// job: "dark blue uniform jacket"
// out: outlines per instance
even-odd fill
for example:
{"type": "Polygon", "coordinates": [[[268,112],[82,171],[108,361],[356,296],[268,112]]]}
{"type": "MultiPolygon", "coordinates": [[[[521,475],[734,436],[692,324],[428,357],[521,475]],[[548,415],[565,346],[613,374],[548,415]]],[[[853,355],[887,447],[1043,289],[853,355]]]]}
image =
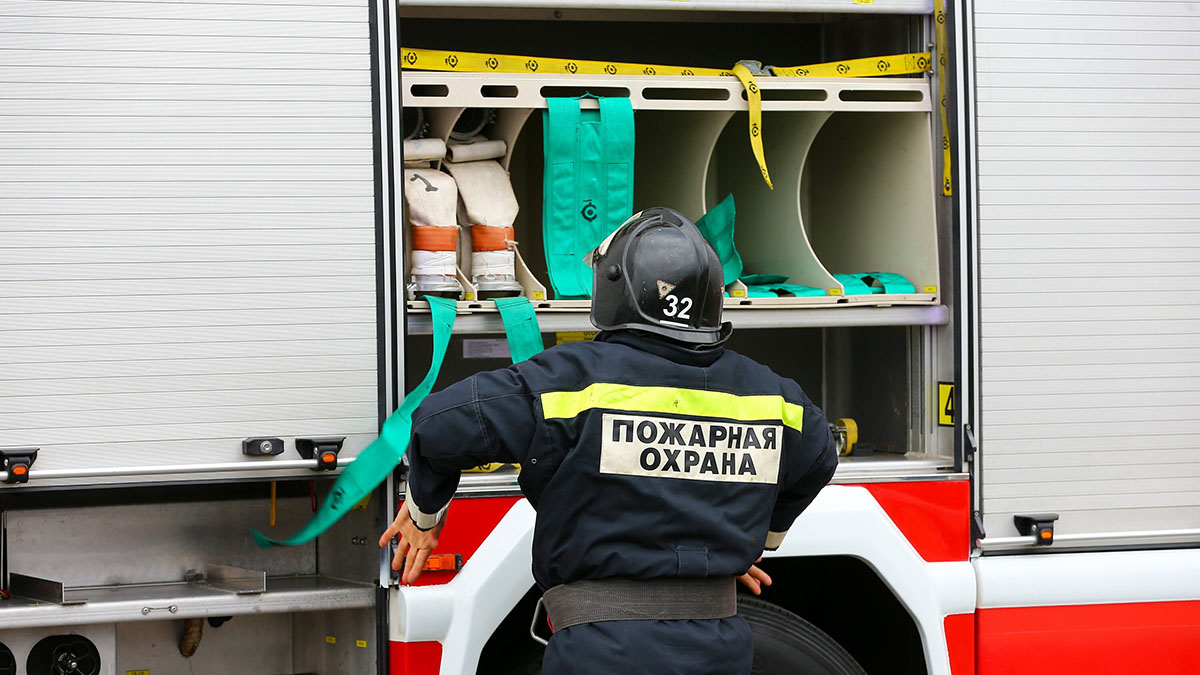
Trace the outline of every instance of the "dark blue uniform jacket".
{"type": "Polygon", "coordinates": [[[533,551],[533,574],[541,589],[582,579],[734,576],[744,573],[765,548],[777,548],[783,534],[831,477],[838,461],[824,415],[796,384],[752,360],[722,347],[694,350],[643,332],[601,332],[594,341],[561,345],[505,369],[477,374],[428,397],[415,412],[409,458],[409,498],[421,515],[432,517],[450,501],[463,469],[491,462],[520,463],[519,487],[537,511],[533,551]]]}

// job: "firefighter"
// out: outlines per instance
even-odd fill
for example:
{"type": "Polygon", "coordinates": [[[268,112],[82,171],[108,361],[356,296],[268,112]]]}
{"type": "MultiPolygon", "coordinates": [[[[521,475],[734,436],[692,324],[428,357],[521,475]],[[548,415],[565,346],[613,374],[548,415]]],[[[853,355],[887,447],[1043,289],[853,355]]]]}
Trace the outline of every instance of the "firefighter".
{"type": "Polygon", "coordinates": [[[477,374],[428,397],[414,413],[406,501],[379,543],[401,536],[392,568],[404,568],[403,583],[415,581],[446,523],[445,512],[464,469],[491,462],[520,463],[519,487],[537,512],[533,544],[533,569],[553,631],[542,665],[544,674],[749,674],[753,650],[749,626],[736,613],[736,578],[756,593],[771,579],[753,564],[763,551],[778,547],[790,525],[830,479],[838,461],[825,418],[796,383],[723,346],[733,328],[722,320],[723,285],[721,263],[692,221],[670,209],[654,207],[631,217],[588,256],[595,277],[591,321],[600,331],[593,341],[564,344],[505,369],[477,374]]]}

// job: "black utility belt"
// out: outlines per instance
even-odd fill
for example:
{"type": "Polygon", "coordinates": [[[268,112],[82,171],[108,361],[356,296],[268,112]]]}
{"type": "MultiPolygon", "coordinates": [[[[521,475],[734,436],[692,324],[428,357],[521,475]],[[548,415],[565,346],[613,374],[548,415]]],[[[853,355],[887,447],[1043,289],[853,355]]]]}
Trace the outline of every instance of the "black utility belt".
{"type": "Polygon", "coordinates": [[[542,599],[553,630],[558,631],[579,624],[610,621],[651,620],[702,620],[728,618],[737,615],[736,581],[733,577],[695,579],[675,578],[640,581],[624,579],[613,579],[594,581],[577,581],[553,587],[545,592],[542,599]]]}

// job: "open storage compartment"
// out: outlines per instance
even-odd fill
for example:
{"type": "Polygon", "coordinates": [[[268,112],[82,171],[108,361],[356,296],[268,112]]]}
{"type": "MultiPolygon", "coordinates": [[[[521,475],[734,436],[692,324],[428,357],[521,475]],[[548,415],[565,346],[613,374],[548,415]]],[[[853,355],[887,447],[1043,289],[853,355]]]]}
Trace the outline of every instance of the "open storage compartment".
{"type": "Polygon", "coordinates": [[[830,274],[861,273],[900,273],[913,287],[913,292],[864,295],[845,290],[847,301],[883,304],[902,303],[924,303],[936,301],[938,289],[938,259],[929,114],[917,112],[837,112],[830,115],[814,139],[805,164],[800,189],[803,219],[813,251],[830,274]]]}
{"type": "MultiPolygon", "coordinates": [[[[519,207],[513,228],[532,286],[549,287],[542,230],[543,180],[543,111],[547,96],[577,96],[587,93],[629,97],[635,113],[634,211],[654,205],[672,206],[695,220],[732,193],[736,206],[735,243],[744,262],[744,273],[786,276],[787,283],[813,289],[782,297],[747,297],[743,284],[731,285],[727,309],[838,309],[878,305],[937,305],[938,271],[929,83],[913,79],[829,80],[761,77],[765,155],[776,189],[768,189],[761,177],[749,143],[747,103],[740,83],[732,77],[618,77],[404,72],[404,105],[424,107],[431,132],[454,127],[447,119],[482,107],[495,109],[483,135],[506,142],[504,160],[519,207]],[[896,273],[911,282],[914,292],[856,293],[833,275],[845,273],[896,273]]],[[[584,313],[588,300],[558,300],[547,289],[544,295],[526,292],[540,312],[584,313]]],[[[459,311],[495,311],[490,303],[464,298],[459,311]]],[[[941,315],[892,323],[938,323],[946,319],[941,315]]],[[[424,301],[410,300],[409,309],[419,313],[428,309],[424,301]]],[[[459,259],[469,258],[470,242],[464,237],[459,259]]]]}

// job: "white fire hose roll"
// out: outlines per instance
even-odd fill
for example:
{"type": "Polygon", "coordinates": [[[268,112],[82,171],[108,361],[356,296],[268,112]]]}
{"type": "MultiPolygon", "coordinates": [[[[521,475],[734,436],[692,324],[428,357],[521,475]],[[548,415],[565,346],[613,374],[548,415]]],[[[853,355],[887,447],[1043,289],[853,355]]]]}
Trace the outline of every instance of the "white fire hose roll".
{"type": "Polygon", "coordinates": [[[484,251],[472,253],[472,276],[515,276],[515,256],[512,250],[506,251],[484,251]]]}
{"type": "Polygon", "coordinates": [[[413,250],[411,260],[412,264],[410,273],[415,276],[432,276],[436,275],[449,276],[455,276],[457,264],[457,255],[455,251],[433,251],[413,250]]]}
{"type": "Polygon", "coordinates": [[[410,224],[420,226],[453,227],[457,225],[457,213],[458,191],[454,179],[445,173],[424,167],[423,169],[405,169],[404,174],[405,188],[403,192],[407,207],[407,218],[410,224]]]}
{"type": "Polygon", "coordinates": [[[403,159],[404,163],[419,161],[439,160],[445,157],[447,153],[446,143],[441,138],[422,138],[424,139],[404,140],[403,145],[403,159]]]}
{"type": "Polygon", "coordinates": [[[466,143],[451,142],[446,149],[446,160],[459,163],[500,158],[505,156],[507,148],[504,140],[489,140],[485,140],[466,143]]]}
{"type": "Polygon", "coordinates": [[[475,225],[506,228],[513,225],[520,210],[507,172],[494,159],[464,163],[448,162],[442,164],[456,182],[466,213],[460,215],[459,222],[475,225]]]}

